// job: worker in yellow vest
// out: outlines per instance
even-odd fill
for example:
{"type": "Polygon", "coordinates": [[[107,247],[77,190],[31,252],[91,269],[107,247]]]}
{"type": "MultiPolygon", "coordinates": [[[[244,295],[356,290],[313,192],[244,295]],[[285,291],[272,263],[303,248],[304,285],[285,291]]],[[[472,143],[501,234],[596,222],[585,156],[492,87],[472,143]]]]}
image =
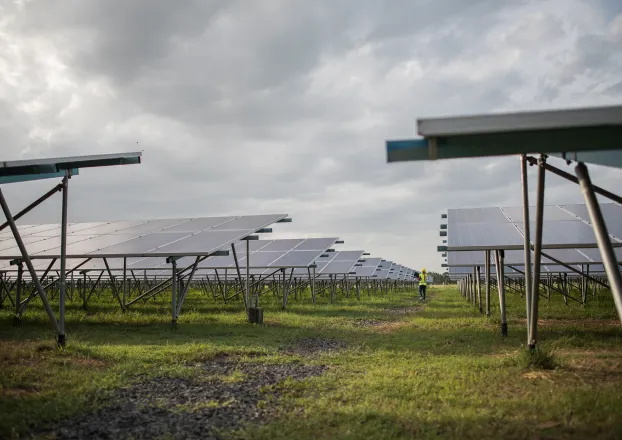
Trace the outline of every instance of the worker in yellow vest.
{"type": "Polygon", "coordinates": [[[425,268],[422,268],[421,272],[419,275],[419,288],[420,300],[425,300],[426,298],[426,291],[427,283],[426,281],[427,273],[425,268]]]}

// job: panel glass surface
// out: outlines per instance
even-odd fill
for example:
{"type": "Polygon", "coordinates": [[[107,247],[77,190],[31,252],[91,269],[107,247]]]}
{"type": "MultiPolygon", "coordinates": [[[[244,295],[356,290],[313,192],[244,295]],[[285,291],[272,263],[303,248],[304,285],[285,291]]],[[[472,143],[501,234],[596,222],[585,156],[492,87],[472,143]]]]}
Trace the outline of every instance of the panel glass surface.
{"type": "MultiPolygon", "coordinates": [[[[68,237],[67,254],[68,257],[80,257],[88,253],[101,248],[102,247],[107,246],[131,239],[134,236],[110,235],[104,235],[100,236],[71,236],[72,240],[70,244],[70,237],[68,237]]],[[[57,257],[60,253],[60,246],[56,247],[30,256],[43,257],[57,257]]]]}
{"type": "Polygon", "coordinates": [[[256,215],[239,217],[218,226],[214,227],[214,229],[223,230],[252,230],[253,232],[257,230],[270,225],[287,216],[283,214],[281,215],[256,215]]]}
{"type": "Polygon", "coordinates": [[[335,243],[339,239],[335,238],[311,238],[306,240],[297,247],[296,246],[296,250],[320,250],[324,251],[328,249],[335,244],[335,243]]]}
{"type": "MultiPolygon", "coordinates": [[[[9,226],[7,225],[0,233],[0,238],[6,238],[13,237],[12,231],[11,230],[9,226]]],[[[17,225],[18,230],[20,233],[20,235],[26,234],[28,229],[29,229],[34,227],[38,225],[17,225]]]]}
{"type": "MultiPolygon", "coordinates": [[[[614,203],[601,203],[600,206],[603,217],[608,227],[611,224],[622,222],[622,207],[621,207],[614,203]]],[[[566,205],[562,205],[563,208],[571,212],[578,217],[591,223],[589,213],[585,204],[570,204],[566,205]]]]}
{"type": "Polygon", "coordinates": [[[265,246],[261,251],[288,251],[294,248],[304,241],[302,239],[278,239],[280,240],[275,240],[265,246]]]}
{"type": "MultiPolygon", "coordinates": [[[[265,267],[269,265],[277,259],[283,256],[283,252],[269,252],[259,251],[251,253],[250,258],[250,267],[265,267]]],[[[245,255],[243,259],[239,257],[239,263],[243,272],[245,270],[246,262],[245,255]]]]}
{"type": "MultiPolygon", "coordinates": [[[[60,246],[61,242],[60,237],[51,237],[44,239],[40,237],[32,237],[28,239],[24,239],[25,244],[28,254],[32,257],[36,256],[47,251],[51,251],[55,254],[60,252],[60,246]],[[33,242],[26,243],[26,240],[30,241],[31,238],[33,242]]],[[[0,251],[0,257],[8,258],[15,257],[22,257],[18,247],[16,246],[11,248],[0,251]]],[[[67,237],[67,249],[69,249],[69,245],[90,238],[89,236],[83,236],[81,237],[67,237]]]]}
{"type": "MultiPolygon", "coordinates": [[[[602,263],[602,257],[599,249],[595,248],[590,248],[586,249],[581,249],[581,252],[585,253],[592,262],[598,263],[602,263]]],[[[616,256],[618,263],[622,262],[622,248],[614,248],[614,252],[616,256]]]]}
{"type": "MultiPolygon", "coordinates": [[[[543,223],[543,246],[565,246],[575,244],[579,245],[595,245],[595,237],[591,227],[580,221],[551,221],[543,223]]],[[[522,232],[524,228],[522,223],[515,223],[522,232]]],[[[531,224],[532,231],[535,231],[535,223],[531,224]]]]}
{"type": "MultiPolygon", "coordinates": [[[[147,223],[143,220],[139,220],[137,221],[122,221],[112,222],[99,226],[88,229],[88,234],[98,235],[99,234],[125,234],[124,229],[137,225],[147,223]]],[[[134,235],[139,235],[138,233],[134,235]]]]}
{"type": "Polygon", "coordinates": [[[498,207],[492,207],[488,208],[457,209],[448,209],[448,216],[447,220],[449,224],[464,223],[504,223],[509,221],[505,215],[501,211],[498,207]]]}
{"type": "Polygon", "coordinates": [[[165,232],[187,232],[194,233],[215,227],[216,226],[223,224],[236,218],[232,216],[223,216],[221,217],[211,217],[197,218],[186,222],[180,223],[176,225],[168,227],[165,232]]]}
{"type": "Polygon", "coordinates": [[[458,223],[449,231],[448,238],[448,246],[455,248],[461,247],[498,248],[514,246],[522,246],[523,242],[523,238],[512,223],[458,223]]]}
{"type": "MultiPolygon", "coordinates": [[[[586,256],[574,249],[547,249],[543,251],[543,252],[560,261],[567,264],[582,263],[589,263],[590,261],[586,256]]],[[[543,263],[548,264],[552,263],[555,264],[553,261],[543,256],[543,263]]]]}
{"type": "MultiPolygon", "coordinates": [[[[12,249],[13,248],[17,249],[17,253],[19,253],[18,249],[17,244],[12,238],[8,240],[4,240],[0,242],[0,250],[12,249]]],[[[54,237],[23,237],[22,241],[26,246],[27,244],[45,240],[49,240],[54,237]]]]}
{"type": "MultiPolygon", "coordinates": [[[[199,267],[206,268],[222,268],[233,267],[235,270],[235,263],[234,258],[232,253],[228,256],[218,256],[210,257],[203,261],[199,263],[199,267]]],[[[186,266],[187,266],[193,263],[190,258],[187,257],[183,259],[186,266]]],[[[238,255],[238,260],[242,257],[239,253],[238,255]]],[[[242,270],[242,267],[239,268],[242,270]]]]}
{"type": "Polygon", "coordinates": [[[329,263],[321,270],[321,274],[348,274],[353,269],[354,265],[354,261],[350,262],[338,262],[334,261],[329,263]]]}
{"type": "Polygon", "coordinates": [[[321,251],[302,251],[294,250],[287,253],[272,263],[271,266],[278,267],[299,267],[303,266],[305,267],[311,265],[317,257],[321,251]]]}
{"type": "MultiPolygon", "coordinates": [[[[132,262],[130,264],[130,258],[128,258],[128,270],[142,270],[160,268],[165,268],[170,271],[171,265],[166,263],[166,257],[151,257],[147,258],[141,257],[136,257],[132,258],[132,262]]],[[[193,258],[188,258],[187,262],[188,264],[178,261],[178,269],[184,268],[194,263],[196,257],[191,257],[193,258]]],[[[171,276],[170,272],[166,275],[171,276]]],[[[114,259],[118,261],[120,259],[114,259]]]]}
{"type": "Polygon", "coordinates": [[[465,266],[469,266],[484,265],[485,261],[485,251],[461,251],[459,252],[447,252],[448,256],[447,255],[448,265],[450,266],[461,265],[465,266]]]}
{"type": "Polygon", "coordinates": [[[351,261],[355,262],[357,261],[362,257],[363,251],[341,251],[339,252],[338,252],[333,261],[351,261]]]}
{"type": "Polygon", "coordinates": [[[160,235],[185,236],[185,238],[170,244],[149,252],[148,254],[157,254],[173,256],[174,255],[183,255],[204,254],[222,249],[227,250],[231,242],[238,240],[241,236],[248,235],[243,231],[220,231],[210,230],[189,236],[185,233],[170,233],[162,232],[154,235],[160,235]]]}
{"type": "Polygon", "coordinates": [[[355,267],[354,270],[356,274],[355,275],[355,276],[360,277],[369,277],[373,276],[376,272],[376,269],[373,267],[366,266],[368,267],[355,267]]]}
{"type": "MultiPolygon", "coordinates": [[[[156,233],[134,238],[108,247],[101,248],[88,254],[92,256],[101,255],[117,256],[122,255],[137,255],[144,254],[161,246],[175,241],[187,236],[189,234],[181,233],[156,233]]],[[[104,235],[97,238],[99,239],[103,239],[108,236],[104,235]]]]}
{"type": "Polygon", "coordinates": [[[160,220],[152,220],[127,228],[122,229],[123,234],[135,234],[136,236],[151,233],[163,231],[168,232],[169,231],[164,229],[187,221],[190,219],[164,219],[160,220]]]}
{"type": "Polygon", "coordinates": [[[379,266],[381,262],[381,258],[375,258],[363,257],[362,259],[366,260],[365,261],[361,263],[363,267],[373,267],[374,269],[378,267],[379,266]]]}
{"type": "Polygon", "coordinates": [[[47,224],[45,225],[38,225],[24,230],[24,232],[20,231],[20,236],[24,237],[33,236],[44,236],[49,237],[57,235],[60,235],[61,229],[60,225],[56,224],[47,224]]]}
{"type": "MultiPolygon", "coordinates": [[[[545,222],[551,221],[576,220],[576,218],[558,207],[553,205],[544,205],[543,218],[545,222]]],[[[503,211],[515,222],[523,222],[523,211],[522,207],[502,207],[503,211]]],[[[536,206],[530,206],[529,211],[530,221],[535,222],[536,206]]]]}
{"type": "MultiPolygon", "coordinates": [[[[67,228],[67,234],[70,234],[79,232],[88,229],[104,225],[108,223],[109,222],[89,222],[87,223],[77,223],[69,224],[67,228]]],[[[60,227],[59,229],[59,235],[60,233],[60,227]]]]}
{"type": "MultiPolygon", "coordinates": [[[[261,250],[266,246],[275,240],[249,240],[249,248],[251,252],[261,250]]],[[[236,252],[240,255],[246,252],[246,240],[242,240],[235,243],[236,252]]],[[[228,248],[230,251],[230,246],[228,248]]]]}

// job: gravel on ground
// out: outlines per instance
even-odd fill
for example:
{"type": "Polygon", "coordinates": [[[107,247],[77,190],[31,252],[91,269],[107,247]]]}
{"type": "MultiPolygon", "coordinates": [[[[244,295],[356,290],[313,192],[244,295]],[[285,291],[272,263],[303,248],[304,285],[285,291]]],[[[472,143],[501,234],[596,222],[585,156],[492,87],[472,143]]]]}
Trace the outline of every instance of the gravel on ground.
{"type": "Polygon", "coordinates": [[[238,363],[233,360],[225,358],[210,361],[204,364],[205,376],[191,379],[162,377],[138,383],[115,391],[105,406],[91,413],[81,415],[60,424],[50,434],[53,439],[150,439],[165,436],[172,439],[205,440],[221,438],[220,433],[237,429],[248,423],[261,424],[278,410],[278,404],[263,405],[259,402],[279,398],[279,391],[273,386],[289,378],[298,380],[321,375],[327,367],[320,365],[307,365],[300,363],[276,364],[250,363],[238,363]]]}

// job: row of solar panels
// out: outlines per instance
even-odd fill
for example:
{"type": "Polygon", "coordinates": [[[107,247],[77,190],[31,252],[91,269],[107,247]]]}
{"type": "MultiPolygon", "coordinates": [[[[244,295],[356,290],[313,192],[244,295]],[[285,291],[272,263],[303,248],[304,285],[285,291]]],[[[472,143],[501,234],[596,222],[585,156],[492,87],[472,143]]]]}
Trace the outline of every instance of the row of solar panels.
{"type": "MultiPolygon", "coordinates": [[[[450,209],[447,214],[447,223],[440,228],[447,230],[447,251],[461,251],[495,249],[518,250],[523,248],[523,240],[524,226],[521,207],[450,209]]],[[[543,249],[597,248],[596,239],[589,221],[589,215],[585,205],[553,205],[544,207],[543,249]]],[[[613,203],[603,203],[601,207],[614,247],[622,247],[622,207],[613,203]]],[[[531,231],[535,230],[535,222],[531,221],[531,231]]],[[[534,215],[535,207],[531,207],[530,214],[534,215]]]]}
{"type": "MultiPolygon", "coordinates": [[[[234,273],[239,268],[246,269],[246,238],[256,238],[253,234],[272,231],[266,227],[278,222],[288,221],[286,214],[265,215],[105,222],[74,223],[67,226],[67,268],[77,268],[81,271],[122,270],[137,271],[151,271],[156,274],[170,270],[171,265],[167,261],[167,257],[176,257],[177,267],[187,267],[193,264],[197,257],[210,256],[198,264],[198,274],[213,274],[215,269],[234,273]]],[[[338,238],[311,238],[309,239],[249,240],[249,267],[252,274],[263,274],[272,272],[276,269],[292,269],[297,276],[305,276],[313,269],[314,274],[321,277],[340,274],[387,279],[412,279],[415,275],[414,270],[378,258],[362,259],[363,251],[334,251],[331,247],[338,242],[338,238]]],[[[22,239],[38,271],[59,270],[60,244],[60,224],[24,225],[18,227],[22,239]]],[[[7,271],[16,270],[9,261],[22,257],[10,230],[0,233],[0,269],[7,271]]]]}
{"type": "MultiPolygon", "coordinates": [[[[506,266],[524,266],[523,238],[524,228],[522,207],[495,207],[491,208],[451,209],[443,216],[447,222],[441,225],[441,236],[446,237],[438,250],[445,252],[446,260],[445,266],[449,268],[450,275],[461,276],[475,266],[483,266],[485,261],[485,250],[504,249],[506,266]]],[[[592,273],[603,272],[602,260],[589,219],[589,214],[585,205],[584,204],[544,206],[543,239],[543,252],[547,255],[542,256],[543,273],[552,272],[561,273],[573,271],[558,263],[574,266],[580,271],[588,265],[592,273]]],[[[610,235],[618,261],[622,259],[622,206],[612,203],[603,203],[601,207],[610,235]]],[[[532,220],[536,209],[531,206],[530,215],[532,220]]],[[[532,221],[531,232],[536,229],[532,221]]],[[[508,274],[512,274],[513,269],[509,268],[508,274]]],[[[494,257],[491,252],[491,264],[494,257]]]]}

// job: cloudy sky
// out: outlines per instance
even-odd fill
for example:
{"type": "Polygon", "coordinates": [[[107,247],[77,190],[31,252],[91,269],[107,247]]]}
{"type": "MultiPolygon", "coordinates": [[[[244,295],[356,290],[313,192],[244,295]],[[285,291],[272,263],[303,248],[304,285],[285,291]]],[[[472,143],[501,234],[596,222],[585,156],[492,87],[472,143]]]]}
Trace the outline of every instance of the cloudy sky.
{"type": "MultiPolygon", "coordinates": [[[[436,251],[440,213],[448,208],[520,204],[518,158],[387,164],[384,140],[415,136],[417,117],[614,104],[622,103],[622,2],[615,0],[545,0],[504,2],[496,0],[260,0],[254,1],[0,0],[0,148],[2,160],[144,150],[143,165],[84,171],[70,185],[70,221],[85,221],[287,212],[295,222],[276,227],[278,237],[336,235],[347,241],[343,248],[365,250],[412,267],[440,268],[441,260],[436,251]]],[[[51,180],[4,186],[3,190],[15,212],[55,183],[51,180]]],[[[546,203],[582,202],[578,188],[551,175],[546,203]]],[[[24,223],[60,221],[59,196],[25,218],[24,223]]],[[[610,189],[620,189],[620,176],[614,169],[591,167],[594,182],[610,189]]]]}

